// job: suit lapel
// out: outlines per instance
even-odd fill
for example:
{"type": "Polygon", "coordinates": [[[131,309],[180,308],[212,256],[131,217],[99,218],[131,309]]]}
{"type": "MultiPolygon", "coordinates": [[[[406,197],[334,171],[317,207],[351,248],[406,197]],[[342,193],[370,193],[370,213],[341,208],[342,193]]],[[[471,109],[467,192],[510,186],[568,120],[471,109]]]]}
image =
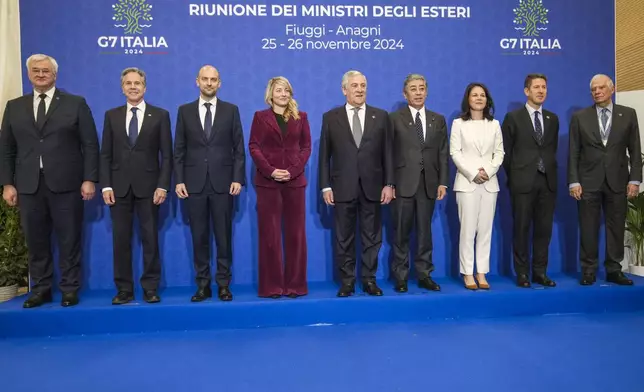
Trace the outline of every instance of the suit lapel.
{"type": "Polygon", "coordinates": [[[208,141],[205,136],[205,131],[202,124],[199,111],[199,99],[198,99],[192,104],[191,109],[193,112],[191,116],[196,123],[197,126],[193,128],[194,127],[189,127],[189,129],[201,130],[200,131],[200,135],[206,145],[208,141]]]}
{"type": "Polygon", "coordinates": [[[612,142],[614,133],[619,132],[623,129],[623,115],[622,111],[618,108],[616,104],[613,104],[613,111],[610,122],[609,127],[610,132],[608,138],[607,145],[612,142]]]}
{"type": "Polygon", "coordinates": [[[552,122],[551,118],[549,114],[542,110],[543,114],[543,118],[544,132],[543,139],[544,143],[551,134],[553,134],[552,129],[552,122]]]}
{"type": "MultiPolygon", "coordinates": [[[[345,106],[343,105],[342,107],[338,108],[337,115],[337,120],[339,121],[341,128],[344,128],[346,133],[347,132],[352,143],[358,148],[358,147],[355,142],[351,129],[348,118],[345,106]]],[[[363,133],[364,135],[364,131],[363,129],[363,133]]]]}
{"type": "Polygon", "coordinates": [[[373,137],[373,131],[375,120],[375,112],[369,105],[365,105],[366,108],[365,113],[365,119],[363,133],[361,141],[361,146],[363,145],[365,140],[369,138],[373,137]]]}
{"type": "MultiPolygon", "coordinates": [[[[217,102],[215,106],[215,110],[212,128],[211,131],[210,138],[206,140],[208,141],[206,142],[210,142],[215,136],[219,127],[218,125],[221,123],[223,116],[223,109],[224,105],[223,105],[221,100],[217,99],[217,102]]],[[[206,139],[205,135],[205,131],[204,134],[204,138],[206,139]]]]}
{"type": "MultiPolygon", "coordinates": [[[[526,129],[531,135],[537,145],[539,145],[538,137],[537,139],[536,135],[536,131],[534,127],[533,120],[530,115],[530,113],[527,108],[524,107],[520,113],[520,120],[523,126],[520,128],[526,129]]],[[[544,128],[546,127],[545,121],[542,117],[544,128]]],[[[545,137],[545,129],[544,131],[544,139],[545,137]]]]}
{"type": "MultiPolygon", "coordinates": [[[[273,113],[272,109],[268,109],[262,113],[265,122],[269,124],[273,131],[277,132],[278,136],[282,139],[282,133],[278,123],[273,113]]],[[[292,121],[288,122],[291,123],[292,121]]],[[[287,128],[288,130],[288,125],[287,128]]]]}
{"type": "Polygon", "coordinates": [[[152,123],[154,119],[155,110],[154,109],[151,105],[147,104],[146,103],[146,108],[145,113],[143,113],[142,125],[138,135],[137,138],[135,145],[138,144],[139,141],[142,135],[146,134],[152,123]]]}
{"type": "Polygon", "coordinates": [[[595,138],[599,144],[603,146],[597,114],[596,108],[593,104],[593,106],[589,108],[586,115],[586,119],[589,123],[590,127],[589,129],[591,133],[595,138]]]}
{"type": "Polygon", "coordinates": [[[123,143],[129,147],[128,129],[126,123],[127,105],[124,105],[118,109],[115,114],[115,118],[113,122],[114,123],[113,127],[116,132],[114,134],[119,134],[124,137],[119,138],[123,143]]]}
{"type": "Polygon", "coordinates": [[[29,97],[26,107],[28,112],[28,116],[32,119],[32,123],[35,129],[39,130],[37,127],[36,120],[34,112],[34,94],[32,93],[29,97]]]}

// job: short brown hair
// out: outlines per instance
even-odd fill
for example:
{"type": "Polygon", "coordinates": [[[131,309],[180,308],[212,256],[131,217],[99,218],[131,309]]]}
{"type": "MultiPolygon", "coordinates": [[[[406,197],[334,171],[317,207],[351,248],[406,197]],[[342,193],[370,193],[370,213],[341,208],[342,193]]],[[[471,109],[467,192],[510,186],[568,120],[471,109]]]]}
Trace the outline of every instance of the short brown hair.
{"type": "Polygon", "coordinates": [[[525,79],[524,86],[526,88],[530,88],[533,80],[536,79],[542,79],[547,82],[547,77],[543,74],[535,73],[531,73],[533,74],[528,74],[525,79]]]}

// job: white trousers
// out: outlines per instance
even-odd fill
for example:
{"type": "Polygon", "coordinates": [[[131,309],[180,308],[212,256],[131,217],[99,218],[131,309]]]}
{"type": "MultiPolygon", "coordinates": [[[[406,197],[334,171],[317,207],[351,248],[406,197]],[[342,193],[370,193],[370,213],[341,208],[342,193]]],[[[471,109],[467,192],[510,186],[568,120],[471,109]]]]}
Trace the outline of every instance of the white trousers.
{"type": "Polygon", "coordinates": [[[456,199],[458,207],[459,220],[461,225],[459,243],[460,273],[466,275],[473,275],[474,270],[475,254],[476,256],[476,265],[477,273],[488,273],[490,268],[490,254],[492,231],[496,205],[497,196],[497,192],[491,192],[487,191],[484,184],[477,184],[476,190],[472,192],[456,192],[456,199]]]}

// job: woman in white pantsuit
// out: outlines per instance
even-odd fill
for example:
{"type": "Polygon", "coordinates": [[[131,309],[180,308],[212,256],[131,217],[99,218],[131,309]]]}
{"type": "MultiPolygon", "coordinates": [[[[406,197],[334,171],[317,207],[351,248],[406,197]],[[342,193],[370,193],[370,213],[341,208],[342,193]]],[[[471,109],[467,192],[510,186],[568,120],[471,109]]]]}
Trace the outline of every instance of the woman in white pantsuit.
{"type": "Polygon", "coordinates": [[[457,168],[457,172],[454,185],[459,217],[461,225],[459,243],[460,272],[463,276],[465,287],[472,290],[479,288],[486,289],[490,287],[484,275],[489,272],[490,249],[494,216],[499,185],[496,174],[503,161],[504,154],[502,134],[499,122],[493,118],[494,106],[488,90],[482,83],[471,83],[467,88],[461,105],[462,115],[453,121],[450,139],[450,154],[457,168]],[[474,279],[474,262],[476,258],[477,279],[474,279]]]}

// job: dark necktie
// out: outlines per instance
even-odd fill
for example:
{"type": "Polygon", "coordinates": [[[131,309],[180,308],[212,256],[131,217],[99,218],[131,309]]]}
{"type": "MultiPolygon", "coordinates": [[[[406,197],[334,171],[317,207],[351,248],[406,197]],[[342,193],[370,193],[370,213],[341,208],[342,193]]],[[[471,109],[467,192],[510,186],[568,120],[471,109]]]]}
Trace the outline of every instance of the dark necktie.
{"type": "MultiPolygon", "coordinates": [[[[424,146],[424,136],[422,122],[420,116],[420,111],[416,112],[415,125],[416,132],[421,144],[421,148],[423,144],[424,146]]],[[[422,152],[421,155],[420,164],[422,168],[424,165],[423,157],[422,156],[422,152]]]]}
{"type": "Polygon", "coordinates": [[[210,109],[212,105],[210,102],[206,102],[204,105],[206,108],[206,112],[204,122],[204,130],[206,138],[206,139],[210,139],[212,128],[212,113],[210,109]]]}
{"type": "MultiPolygon", "coordinates": [[[[534,116],[535,130],[535,134],[537,141],[537,142],[540,147],[543,143],[543,131],[541,123],[539,120],[539,112],[535,110],[534,116]]],[[[540,155],[539,157],[538,164],[537,168],[539,172],[544,173],[545,173],[545,166],[543,162],[543,160],[540,155]]]]}
{"type": "Polygon", "coordinates": [[[137,110],[136,106],[131,108],[132,113],[132,117],[129,124],[128,131],[128,135],[130,146],[132,147],[135,145],[138,134],[138,127],[137,110]]]}
{"type": "Polygon", "coordinates": [[[45,93],[39,95],[40,100],[37,111],[36,125],[41,130],[44,125],[44,124],[46,116],[46,104],[45,100],[47,96],[45,93]]]}

